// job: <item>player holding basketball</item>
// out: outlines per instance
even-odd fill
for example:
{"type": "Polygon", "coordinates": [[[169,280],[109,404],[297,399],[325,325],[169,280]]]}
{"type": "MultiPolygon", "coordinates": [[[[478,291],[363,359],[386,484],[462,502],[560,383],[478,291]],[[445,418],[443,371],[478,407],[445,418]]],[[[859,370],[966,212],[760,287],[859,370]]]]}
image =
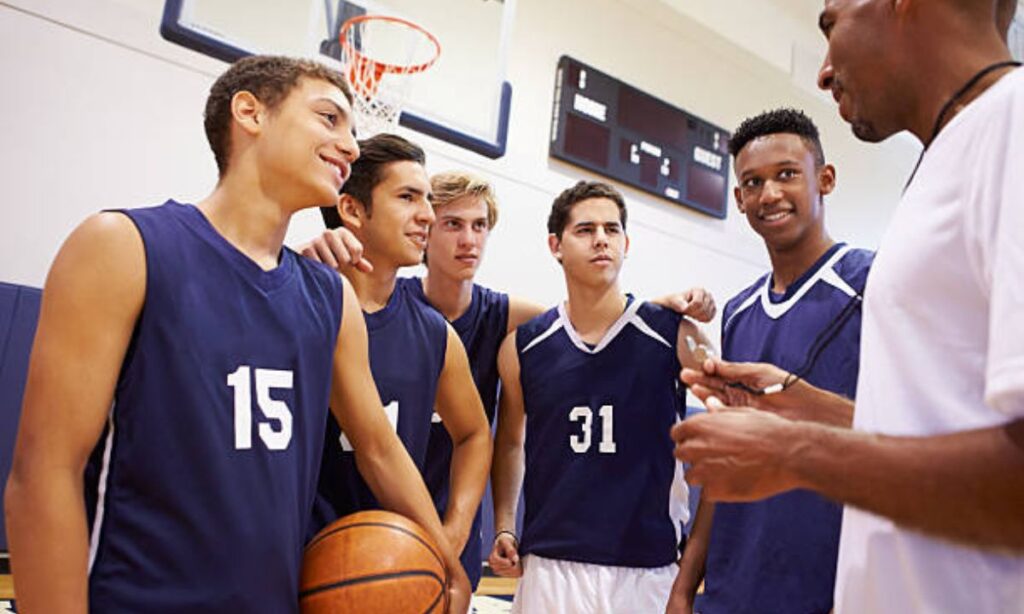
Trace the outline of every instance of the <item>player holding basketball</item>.
{"type": "Polygon", "coordinates": [[[694,325],[678,314],[621,293],[618,278],[628,247],[625,203],[617,190],[603,183],[581,182],[556,197],[548,220],[549,248],[564,270],[569,300],[517,328],[503,343],[499,356],[502,390],[494,463],[495,526],[500,530],[490,557],[491,568],[500,575],[521,576],[512,611],[553,613],[652,612],[664,610],[676,572],[677,548],[687,513],[685,492],[672,492],[680,466],[672,459],[668,430],[684,411],[675,369],[681,365],[698,365],[687,346],[708,343],[694,325]],[[521,545],[514,535],[515,510],[525,468],[525,514],[521,545]]]}
{"type": "MultiPolygon", "coordinates": [[[[677,454],[694,464],[688,475],[715,500],[751,500],[802,487],[846,503],[840,540],[835,599],[837,613],[958,612],[999,613],[1024,611],[1024,298],[1020,283],[1024,254],[1021,162],[1024,157],[1024,72],[1016,68],[994,18],[1001,3],[990,0],[828,0],[818,22],[829,43],[818,86],[833,93],[841,114],[859,139],[876,143],[904,129],[914,133],[926,147],[881,243],[865,292],[861,362],[853,431],[787,419],[748,407],[727,407],[713,398],[732,377],[709,361],[706,373],[686,371],[683,376],[714,411],[676,426],[677,454]]],[[[795,385],[776,395],[775,407],[812,408],[822,402],[811,387],[795,385]]]]}
{"type": "MultiPolygon", "coordinates": [[[[816,386],[852,399],[855,394],[860,340],[860,302],[873,254],[832,241],[824,225],[824,198],[835,185],[835,167],[826,163],[816,127],[806,115],[793,109],[780,109],[749,118],[734,132],[729,144],[738,184],[734,191],[738,208],[765,243],[773,269],[731,299],[725,306],[722,329],[722,356],[727,361],[771,363],[816,386]]],[[[701,500],[681,567],[669,612],[692,612],[694,595],[704,575],[705,586],[699,609],[702,614],[754,612],[828,613],[831,609],[842,507],[810,491],[796,490],[752,503],[718,503],[701,500]]],[[[848,405],[831,413],[819,405],[787,418],[818,421],[848,427],[853,417],[848,405]]]]}
{"type": "MultiPolygon", "coordinates": [[[[489,420],[493,421],[498,391],[497,355],[501,342],[510,331],[545,311],[538,304],[473,283],[498,217],[497,199],[491,183],[465,172],[453,171],[435,174],[431,179],[435,220],[428,239],[425,262],[428,274],[423,278],[398,279],[398,284],[406,284],[416,297],[440,311],[456,331],[466,350],[475,382],[489,420]]],[[[343,227],[328,231],[301,248],[303,254],[343,270],[353,266],[367,272],[373,268],[358,240],[343,227]]],[[[426,459],[424,478],[439,510],[446,510],[450,480],[452,443],[443,422],[433,422],[426,459]]],[[[699,287],[666,296],[655,302],[705,322],[714,316],[715,306],[710,294],[699,287]]],[[[480,516],[478,511],[461,559],[475,591],[482,569],[481,553],[480,516]]]]}
{"type": "MultiPolygon", "coordinates": [[[[453,329],[438,312],[417,299],[411,284],[397,282],[397,269],[421,262],[434,215],[430,204],[431,188],[424,166],[425,154],[418,146],[396,135],[380,134],[359,143],[362,153],[342,191],[338,208],[324,210],[330,226],[342,223],[362,245],[367,258],[375,264],[370,272],[351,268],[345,270],[365,314],[369,336],[370,362],[379,394],[392,423],[419,469],[423,470],[435,407],[455,445],[452,454],[452,492],[443,519],[449,541],[461,552],[469,536],[490,468],[491,443],[487,419],[472,379],[464,348],[453,329]]],[[[362,480],[350,443],[333,422],[328,428],[312,531],[350,512],[378,507],[362,480]]]]}
{"type": "MultiPolygon", "coordinates": [[[[96,214],[75,230],[62,247],[49,273],[29,373],[13,466],[6,493],[7,523],[20,612],[297,612],[299,565],[318,472],[328,403],[355,446],[367,480],[387,507],[417,520],[445,546],[446,537],[417,471],[386,419],[372,383],[367,359],[365,326],[352,289],[334,273],[281,247],[292,212],[334,200],[359,152],[351,131],[351,96],[341,75],[311,62],[272,57],[251,57],[238,62],[214,83],[206,104],[206,130],[221,176],[213,193],[195,206],[170,201],[159,207],[96,214]]],[[[453,609],[463,611],[468,606],[467,584],[447,546],[458,589],[453,609]]]]}

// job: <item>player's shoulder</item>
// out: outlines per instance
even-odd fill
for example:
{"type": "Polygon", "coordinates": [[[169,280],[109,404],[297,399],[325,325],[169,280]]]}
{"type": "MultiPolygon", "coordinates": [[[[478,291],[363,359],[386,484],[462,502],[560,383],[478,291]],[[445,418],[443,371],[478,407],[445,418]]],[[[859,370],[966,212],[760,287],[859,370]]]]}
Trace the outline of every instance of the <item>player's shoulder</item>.
{"type": "Polygon", "coordinates": [[[722,312],[722,318],[723,322],[727,322],[732,316],[746,306],[755,299],[757,295],[768,281],[772,273],[769,271],[760,276],[755,281],[727,300],[722,312]]]}
{"type": "Polygon", "coordinates": [[[521,349],[546,332],[559,321],[560,317],[559,311],[557,307],[553,307],[534,317],[517,327],[515,331],[516,339],[516,345],[521,349]]]}
{"type": "Polygon", "coordinates": [[[288,258],[293,260],[297,269],[303,277],[310,282],[321,288],[337,294],[340,298],[344,283],[342,277],[337,271],[322,263],[303,256],[287,246],[283,246],[283,250],[288,258]]]}
{"type": "Polygon", "coordinates": [[[835,270],[841,274],[845,272],[859,272],[870,268],[875,257],[875,252],[867,249],[852,247],[848,247],[842,257],[838,260],[834,266],[835,270]]]}
{"type": "Polygon", "coordinates": [[[832,267],[836,274],[859,291],[863,291],[864,286],[875,256],[875,251],[859,248],[845,248],[845,251],[832,267]]]}
{"type": "Polygon", "coordinates": [[[396,282],[394,292],[400,295],[400,300],[404,301],[408,309],[412,311],[433,330],[443,330],[447,336],[448,321],[436,308],[427,301],[419,278],[399,278],[396,282]]]}
{"type": "Polygon", "coordinates": [[[683,318],[681,314],[669,308],[644,300],[646,301],[640,301],[636,309],[635,317],[638,318],[648,325],[660,332],[665,331],[675,331],[678,327],[683,318]]]}
{"type": "Polygon", "coordinates": [[[508,308],[509,300],[509,295],[505,293],[474,283],[473,286],[473,302],[480,305],[482,310],[508,308]]]}

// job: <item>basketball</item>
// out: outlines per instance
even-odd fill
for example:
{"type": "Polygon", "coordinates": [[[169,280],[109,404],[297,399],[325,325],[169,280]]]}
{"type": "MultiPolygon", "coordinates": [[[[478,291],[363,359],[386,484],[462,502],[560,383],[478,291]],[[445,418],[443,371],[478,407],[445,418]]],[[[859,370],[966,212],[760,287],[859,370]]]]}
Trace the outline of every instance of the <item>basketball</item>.
{"type": "Polygon", "coordinates": [[[437,545],[424,529],[412,521],[398,514],[377,510],[361,512],[344,517],[330,524],[317,534],[305,548],[300,586],[300,605],[303,614],[386,613],[391,614],[444,612],[447,607],[447,574],[437,545]]]}

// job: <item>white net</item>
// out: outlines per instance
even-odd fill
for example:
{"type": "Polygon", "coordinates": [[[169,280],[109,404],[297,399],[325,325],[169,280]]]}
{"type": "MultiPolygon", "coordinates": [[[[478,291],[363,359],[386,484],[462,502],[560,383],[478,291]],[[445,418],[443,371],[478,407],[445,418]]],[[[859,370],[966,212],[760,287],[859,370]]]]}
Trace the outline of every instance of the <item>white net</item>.
{"type": "Polygon", "coordinates": [[[340,32],[341,60],[344,72],[353,90],[357,130],[361,139],[384,132],[394,132],[410,89],[411,81],[417,74],[430,68],[440,55],[440,46],[436,38],[417,25],[400,19],[381,16],[360,16],[345,23],[340,32]]]}

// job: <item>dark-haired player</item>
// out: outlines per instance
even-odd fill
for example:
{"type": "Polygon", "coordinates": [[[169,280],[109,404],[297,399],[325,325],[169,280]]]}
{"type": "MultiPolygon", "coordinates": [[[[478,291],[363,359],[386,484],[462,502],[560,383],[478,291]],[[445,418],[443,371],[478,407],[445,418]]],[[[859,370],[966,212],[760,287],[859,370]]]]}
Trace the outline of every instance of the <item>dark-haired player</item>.
{"type": "MultiPolygon", "coordinates": [[[[433,416],[436,409],[453,444],[451,455],[451,487],[444,515],[444,530],[456,551],[461,552],[470,536],[490,467],[491,445],[488,422],[474,383],[465,350],[454,329],[439,312],[421,300],[417,281],[397,279],[398,268],[421,263],[434,213],[431,204],[431,186],[424,167],[426,155],[418,145],[393,134],[380,134],[360,142],[361,155],[345,185],[337,208],[323,210],[330,226],[341,224],[362,244],[365,256],[375,264],[370,272],[351,267],[344,269],[364,312],[369,336],[370,364],[380,398],[393,425],[420,472],[424,472],[433,416]]],[[[328,427],[312,531],[339,517],[355,511],[380,507],[362,480],[352,446],[333,421],[328,427]]]]}
{"type": "MultiPolygon", "coordinates": [[[[826,162],[816,126],[802,111],[780,108],[745,120],[729,140],[738,186],[733,190],[739,210],[764,241],[773,268],[727,302],[723,315],[722,351],[725,361],[771,363],[819,387],[852,398],[856,388],[860,334],[860,299],[874,254],[833,241],[825,229],[825,198],[835,186],[835,168],[826,162]]],[[[797,490],[752,503],[700,503],[674,595],[673,606],[688,611],[703,574],[706,586],[698,609],[705,614],[752,612],[828,613],[831,609],[842,507],[813,492],[797,490]]],[[[843,412],[788,417],[821,421],[848,427],[853,417],[848,410],[843,412]]]]}
{"type": "Polygon", "coordinates": [[[171,201],[157,207],[98,213],[79,226],[64,243],[49,273],[29,371],[19,435],[5,497],[19,610],[27,613],[116,612],[298,612],[299,565],[319,468],[328,403],[352,442],[368,483],[386,507],[416,519],[441,543],[460,590],[454,609],[465,610],[467,584],[416,469],[386,420],[368,367],[365,326],[352,288],[334,272],[281,247],[290,217],[297,210],[335,201],[360,151],[352,134],[350,93],[342,75],[312,62],[257,55],[237,62],[214,83],[206,105],[206,130],[221,175],[214,192],[195,206],[171,201]]]}
{"type": "Polygon", "coordinates": [[[689,346],[707,343],[695,326],[677,313],[622,293],[618,278],[628,246],[625,203],[620,193],[606,183],[580,182],[555,198],[548,221],[549,248],[564,270],[568,301],[519,326],[503,343],[499,355],[502,389],[494,462],[495,527],[500,529],[490,557],[491,568],[500,575],[520,577],[512,611],[559,614],[605,612],[656,612],[665,609],[676,573],[681,526],[688,514],[685,491],[673,458],[668,430],[682,414],[676,367],[697,365],[689,346]],[[525,513],[521,541],[515,537],[515,510],[521,486],[525,493],[525,513]]]}

